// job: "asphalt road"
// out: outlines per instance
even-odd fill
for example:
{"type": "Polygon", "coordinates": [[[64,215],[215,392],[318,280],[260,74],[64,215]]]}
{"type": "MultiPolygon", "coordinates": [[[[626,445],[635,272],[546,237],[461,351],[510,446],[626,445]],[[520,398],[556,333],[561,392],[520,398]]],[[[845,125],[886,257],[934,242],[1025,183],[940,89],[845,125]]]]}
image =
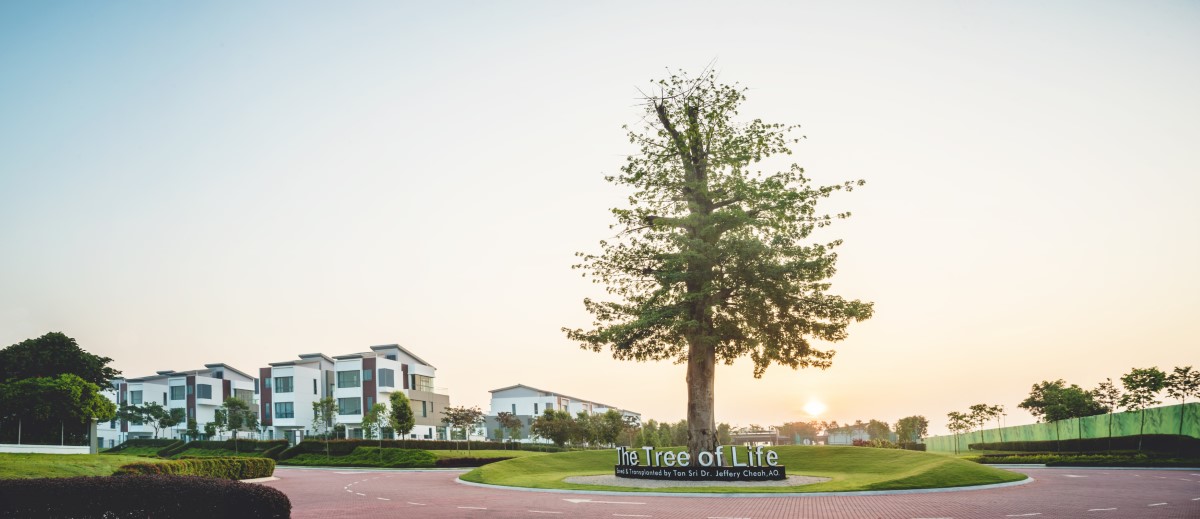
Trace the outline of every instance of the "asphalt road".
{"type": "Polygon", "coordinates": [[[284,491],[292,501],[294,518],[414,517],[429,518],[528,518],[532,517],[757,519],[776,518],[997,518],[1020,517],[1055,518],[1200,518],[1200,471],[1081,469],[1012,469],[1036,478],[1030,484],[994,489],[900,495],[751,497],[683,497],[549,493],[475,487],[456,482],[459,472],[361,471],[350,469],[306,469],[276,468],[277,481],[263,483],[284,491]]]}

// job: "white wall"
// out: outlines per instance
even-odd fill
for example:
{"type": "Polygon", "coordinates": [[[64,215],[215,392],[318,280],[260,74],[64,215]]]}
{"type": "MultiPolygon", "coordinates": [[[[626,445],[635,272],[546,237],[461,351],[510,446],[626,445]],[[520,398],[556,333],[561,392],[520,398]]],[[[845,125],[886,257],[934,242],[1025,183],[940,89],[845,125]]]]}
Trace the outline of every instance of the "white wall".
{"type": "Polygon", "coordinates": [[[66,446],[15,444],[0,444],[0,453],[34,453],[57,454],[90,454],[90,446],[66,446]]]}

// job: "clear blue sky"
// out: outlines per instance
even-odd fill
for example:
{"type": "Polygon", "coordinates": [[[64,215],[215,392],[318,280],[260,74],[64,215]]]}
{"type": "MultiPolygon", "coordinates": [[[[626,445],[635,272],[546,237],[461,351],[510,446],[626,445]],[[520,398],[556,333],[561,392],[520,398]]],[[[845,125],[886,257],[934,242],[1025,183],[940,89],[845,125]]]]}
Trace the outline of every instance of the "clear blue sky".
{"type": "Polygon", "coordinates": [[[876,302],[877,317],[854,328],[827,372],[773,368],[759,381],[745,362],[718,371],[718,419],[740,425],[805,419],[800,407],[813,397],[830,405],[826,418],[845,420],[928,415],[940,431],[946,412],[982,402],[1015,406],[1034,382],[1061,377],[1089,388],[1134,366],[1200,364],[1200,230],[1200,95],[1200,4],[1192,2],[821,3],[484,3],[433,6],[392,2],[0,2],[0,345],[61,330],[132,376],[223,361],[248,370],[304,352],[344,353],[397,341],[434,363],[455,404],[487,405],[487,390],[521,382],[628,407],[662,420],[684,417],[682,366],[623,363],[575,348],[558,329],[589,324],[580,300],[599,291],[569,269],[575,251],[595,249],[625,193],[603,182],[631,150],[619,126],[640,119],[637,90],[672,67],[697,71],[715,60],[722,78],[751,88],[743,115],[804,126],[795,159],[821,183],[865,177],[869,185],[829,205],[855,214],[820,238],[844,237],[836,291],[876,302]]]}

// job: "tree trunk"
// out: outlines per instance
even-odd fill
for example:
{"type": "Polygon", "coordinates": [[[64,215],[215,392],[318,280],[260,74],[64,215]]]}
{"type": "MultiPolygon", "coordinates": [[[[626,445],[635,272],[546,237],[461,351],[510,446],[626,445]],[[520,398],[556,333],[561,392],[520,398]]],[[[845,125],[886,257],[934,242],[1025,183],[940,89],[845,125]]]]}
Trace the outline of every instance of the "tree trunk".
{"type": "Polygon", "coordinates": [[[1112,448],[1111,449],[1112,429],[1112,424],[1113,412],[1110,410],[1108,422],[1108,451],[1111,452],[1112,448]]]}
{"type": "Polygon", "coordinates": [[[1142,450],[1144,433],[1144,423],[1145,419],[1144,412],[1145,408],[1143,407],[1141,410],[1141,421],[1140,425],[1139,434],[1138,451],[1140,452],[1142,450]]]}
{"type": "Polygon", "coordinates": [[[688,436],[687,447],[693,467],[699,464],[699,453],[704,451],[716,452],[717,442],[714,405],[715,387],[715,348],[701,338],[689,338],[689,349],[686,381],[688,388],[688,436]]]}

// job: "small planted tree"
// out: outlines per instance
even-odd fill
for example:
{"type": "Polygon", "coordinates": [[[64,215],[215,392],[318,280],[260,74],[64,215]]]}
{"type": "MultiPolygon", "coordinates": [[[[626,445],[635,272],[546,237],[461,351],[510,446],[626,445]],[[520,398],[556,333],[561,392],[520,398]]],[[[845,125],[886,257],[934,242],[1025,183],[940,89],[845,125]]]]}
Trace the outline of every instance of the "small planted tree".
{"type": "MultiPolygon", "coordinates": [[[[574,421],[568,411],[548,409],[541,416],[535,419],[531,425],[531,432],[538,436],[549,440],[559,447],[563,447],[573,437],[574,421]]],[[[643,428],[643,434],[654,434],[653,444],[648,439],[643,442],[644,445],[652,445],[657,446],[661,444],[657,437],[657,432],[650,428],[648,421],[648,426],[643,428]]]]}
{"type": "Polygon", "coordinates": [[[412,409],[410,401],[404,393],[398,391],[392,393],[389,398],[390,404],[390,412],[388,418],[389,423],[398,439],[410,433],[415,425],[415,416],[412,409]]]}
{"type": "Polygon", "coordinates": [[[160,430],[164,428],[163,424],[171,422],[171,416],[168,410],[156,402],[147,402],[137,408],[141,415],[138,422],[150,425],[154,430],[154,437],[158,438],[160,430]]]}
{"type": "Polygon", "coordinates": [[[164,413],[164,415],[158,419],[158,423],[159,427],[165,430],[168,430],[175,427],[184,422],[186,418],[186,414],[184,408],[171,408],[164,413]]]}
{"type": "Polygon", "coordinates": [[[497,423],[502,434],[507,430],[510,441],[514,436],[514,431],[518,436],[523,427],[523,423],[519,417],[509,412],[499,412],[497,415],[497,423]]]}
{"type": "Polygon", "coordinates": [[[238,431],[250,427],[249,418],[254,415],[250,410],[248,404],[243,400],[234,397],[230,397],[225,399],[221,408],[224,412],[228,429],[231,431],[235,449],[235,453],[239,453],[238,442],[238,431]]]}
{"type": "Polygon", "coordinates": [[[443,423],[452,428],[458,428],[463,432],[463,436],[467,443],[469,454],[471,450],[469,429],[477,425],[483,419],[483,412],[476,406],[468,407],[462,406],[460,407],[446,407],[443,411],[443,423]]]}
{"type": "Polygon", "coordinates": [[[200,435],[200,431],[197,422],[194,418],[188,418],[187,421],[187,425],[186,434],[189,440],[193,440],[197,439],[200,435]]]}
{"type": "Polygon", "coordinates": [[[1108,415],[1108,450],[1112,451],[1112,427],[1113,415],[1120,405],[1121,397],[1122,396],[1119,388],[1115,386],[1111,378],[1106,378],[1106,380],[1100,383],[1092,392],[1093,397],[1098,404],[1104,408],[1108,415]]]}
{"type": "Polygon", "coordinates": [[[387,406],[382,403],[376,402],[364,413],[361,424],[366,439],[378,438],[379,442],[379,453],[381,462],[383,457],[382,436],[383,425],[388,421],[388,413],[387,406]]]}
{"type": "Polygon", "coordinates": [[[1134,368],[1127,374],[1121,377],[1122,384],[1125,390],[1125,394],[1121,396],[1120,405],[1128,409],[1140,412],[1140,423],[1138,449],[1142,451],[1146,408],[1161,403],[1156,397],[1166,384],[1166,374],[1156,367],[1142,369],[1134,368]]]}
{"type": "Polygon", "coordinates": [[[222,407],[214,410],[214,418],[212,422],[210,422],[214,427],[217,434],[222,436],[224,431],[228,429],[228,412],[222,407]]]}
{"type": "Polygon", "coordinates": [[[900,442],[905,443],[917,443],[927,435],[928,421],[925,417],[917,415],[901,418],[895,425],[896,433],[900,442]]]}
{"type": "Polygon", "coordinates": [[[329,437],[327,436],[335,427],[338,413],[337,402],[331,397],[325,397],[312,403],[313,415],[313,429],[319,434],[325,434],[327,459],[330,455],[329,437]]]}
{"type": "Polygon", "coordinates": [[[958,434],[963,431],[969,429],[971,423],[969,416],[963,413],[955,411],[947,413],[948,421],[947,428],[954,434],[955,450],[956,455],[959,451],[958,434]]]}
{"type": "Polygon", "coordinates": [[[1200,371],[1193,370],[1191,366],[1175,367],[1172,374],[1165,379],[1165,386],[1168,396],[1181,401],[1179,435],[1183,436],[1186,413],[1186,398],[1191,397],[1200,397],[1200,371]]]}

